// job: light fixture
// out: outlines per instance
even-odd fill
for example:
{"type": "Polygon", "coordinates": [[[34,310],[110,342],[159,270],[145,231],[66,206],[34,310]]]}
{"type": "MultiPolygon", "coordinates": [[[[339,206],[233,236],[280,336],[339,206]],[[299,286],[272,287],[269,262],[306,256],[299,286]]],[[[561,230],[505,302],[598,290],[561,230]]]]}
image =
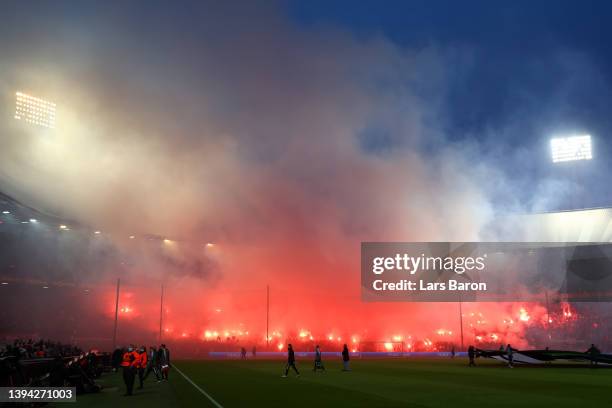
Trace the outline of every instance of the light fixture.
{"type": "Polygon", "coordinates": [[[55,112],[56,104],[27,94],[20,92],[16,92],[15,114],[14,117],[17,120],[22,120],[29,123],[49,128],[54,128],[55,124],[55,112]]]}
{"type": "Polygon", "coordinates": [[[565,137],[554,138],[550,140],[552,159],[553,163],[583,160],[588,160],[592,159],[592,147],[591,136],[587,134],[582,135],[577,135],[565,137]]]}

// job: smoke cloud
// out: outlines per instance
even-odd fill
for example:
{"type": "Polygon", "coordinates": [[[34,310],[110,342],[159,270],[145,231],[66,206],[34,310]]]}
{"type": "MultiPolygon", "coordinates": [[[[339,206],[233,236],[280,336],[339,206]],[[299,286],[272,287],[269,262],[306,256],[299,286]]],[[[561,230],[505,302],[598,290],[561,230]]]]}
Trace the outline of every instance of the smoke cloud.
{"type": "MultiPolygon", "coordinates": [[[[403,329],[431,332],[451,324],[456,334],[456,305],[362,304],[359,297],[359,245],[361,241],[477,241],[484,235],[483,229],[500,213],[533,209],[551,204],[537,201],[525,205],[518,191],[529,175],[513,171],[529,160],[508,144],[493,144],[500,132],[516,132],[509,126],[485,130],[483,141],[449,133],[450,89],[474,60],[470,47],[429,45],[413,49],[397,45],[380,35],[360,39],[336,27],[314,30],[296,26],[271,6],[202,4],[162,16],[154,11],[92,6],[63,18],[60,11],[47,10],[47,20],[30,16],[24,5],[15,11],[22,24],[1,24],[2,75],[0,89],[5,98],[5,116],[11,118],[14,92],[20,90],[57,102],[57,125],[53,131],[32,127],[11,119],[0,124],[0,189],[37,209],[76,222],[88,231],[101,230],[108,247],[105,253],[92,235],[86,239],[91,250],[82,273],[77,274],[67,259],[66,274],[58,277],[50,271],[30,271],[39,278],[75,281],[98,286],[100,313],[113,314],[113,282],[120,276],[134,286],[132,302],[148,331],[155,332],[158,284],[167,284],[168,329],[199,336],[204,327],[239,326],[262,332],[266,284],[271,286],[273,327],[286,331],[301,327],[320,332],[348,332],[368,321],[367,336],[381,339],[403,329]]],[[[565,182],[544,178],[542,191],[567,189],[565,182]]],[[[513,313],[507,305],[498,314],[513,313]]]]}

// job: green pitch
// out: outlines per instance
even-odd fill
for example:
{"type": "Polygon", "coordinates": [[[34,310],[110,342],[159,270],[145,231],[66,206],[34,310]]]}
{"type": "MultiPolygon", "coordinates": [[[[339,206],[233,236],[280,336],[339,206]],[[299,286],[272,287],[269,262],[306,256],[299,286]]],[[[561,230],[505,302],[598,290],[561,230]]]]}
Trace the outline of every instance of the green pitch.
{"type": "MultiPolygon", "coordinates": [[[[609,405],[612,388],[612,369],[604,368],[592,369],[585,367],[559,367],[554,365],[546,367],[518,366],[511,370],[496,362],[479,359],[477,367],[468,368],[466,359],[419,359],[351,360],[353,372],[341,372],[340,361],[326,361],[327,373],[313,373],[311,361],[297,361],[302,376],[298,379],[291,371],[288,378],[281,378],[284,366],[283,361],[176,361],[176,366],[223,407],[317,407],[321,406],[344,407],[518,407],[603,407],[609,405]]],[[[134,397],[122,397],[124,391],[120,374],[106,374],[99,382],[106,387],[100,394],[78,396],[76,406],[91,407],[186,407],[201,407],[214,406],[206,397],[173,369],[168,383],[155,383],[150,377],[143,390],[136,390],[134,397]]]]}

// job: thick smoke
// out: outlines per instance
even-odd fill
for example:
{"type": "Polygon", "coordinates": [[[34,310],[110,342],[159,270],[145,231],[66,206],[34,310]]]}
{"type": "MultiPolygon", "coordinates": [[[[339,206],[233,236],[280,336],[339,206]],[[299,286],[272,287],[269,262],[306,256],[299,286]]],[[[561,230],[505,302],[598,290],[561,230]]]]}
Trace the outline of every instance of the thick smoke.
{"type": "MultiPolygon", "coordinates": [[[[524,160],[507,146],[458,140],[447,131],[448,83],[457,79],[453,66],[467,50],[432,45],[417,49],[400,48],[380,35],[358,40],[346,32],[330,28],[316,32],[297,28],[275,11],[255,5],[242,9],[201,4],[186,14],[166,15],[107,9],[84,10],[78,18],[62,18],[50,9],[47,20],[29,16],[26,9],[17,12],[23,24],[2,24],[2,90],[6,98],[6,115],[10,118],[14,92],[19,89],[57,102],[57,129],[45,132],[13,120],[1,121],[0,188],[28,204],[103,232],[126,260],[120,276],[150,289],[165,281],[171,309],[167,327],[197,335],[207,325],[243,325],[262,332],[266,284],[272,287],[274,327],[290,331],[302,326],[318,332],[356,330],[355,319],[366,321],[373,339],[391,335],[397,327],[429,332],[456,320],[456,305],[407,305],[361,304],[359,297],[359,242],[364,241],[476,241],[482,237],[483,229],[501,211],[525,209],[516,193],[524,179],[516,180],[507,175],[524,160]],[[148,235],[172,240],[155,251],[140,249],[132,240],[146,240],[148,235]],[[500,167],[502,157],[509,167],[500,167]]],[[[112,286],[119,273],[112,267],[97,268],[88,264],[92,282],[109,285],[100,302],[105,313],[112,311],[112,286]]],[[[145,316],[154,333],[156,291],[150,298],[133,301],[152,310],[145,316]]],[[[564,184],[544,180],[543,191],[564,184]]]]}

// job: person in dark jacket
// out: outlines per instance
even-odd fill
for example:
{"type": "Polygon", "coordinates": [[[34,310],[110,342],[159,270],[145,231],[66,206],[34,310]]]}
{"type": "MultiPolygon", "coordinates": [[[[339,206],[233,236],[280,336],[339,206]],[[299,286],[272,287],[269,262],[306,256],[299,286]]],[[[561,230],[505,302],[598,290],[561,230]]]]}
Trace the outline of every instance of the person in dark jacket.
{"type": "Polygon", "coordinates": [[[293,348],[291,344],[288,344],[288,359],[287,364],[285,368],[285,372],[283,376],[281,377],[286,378],[288,375],[289,369],[292,368],[296,373],[297,377],[301,376],[300,375],[298,369],[296,368],[295,361],[295,356],[293,348]]]}
{"type": "Polygon", "coordinates": [[[152,345],[149,349],[147,364],[147,370],[144,379],[146,379],[152,371],[156,378],[157,382],[161,381],[160,380],[160,373],[158,361],[158,350],[152,345]]]}
{"type": "Polygon", "coordinates": [[[509,344],[508,343],[506,350],[506,354],[508,362],[508,366],[509,368],[513,368],[513,353],[514,351],[511,345],[509,344]]]}
{"type": "Polygon", "coordinates": [[[601,352],[594,344],[591,344],[590,348],[585,352],[588,354],[590,360],[590,364],[592,367],[596,365],[597,365],[597,356],[602,353],[601,352]]]}
{"type": "Polygon", "coordinates": [[[474,346],[470,345],[468,348],[468,353],[469,363],[468,365],[469,367],[476,366],[475,363],[475,350],[474,346]]]}
{"type": "Polygon", "coordinates": [[[313,371],[316,372],[318,368],[322,370],[322,371],[326,371],[324,366],[322,362],[322,356],[319,345],[316,345],[315,351],[315,355],[314,366],[313,371]]]}
{"type": "Polygon", "coordinates": [[[111,359],[112,370],[116,373],[119,369],[120,365],[122,361],[122,357],[124,352],[121,348],[116,348],[113,353],[111,359]]]}
{"type": "Polygon", "coordinates": [[[161,369],[162,380],[168,381],[168,376],[170,365],[171,367],[170,360],[170,352],[163,343],[158,351],[158,363],[161,369]]]}
{"type": "Polygon", "coordinates": [[[350,359],[349,352],[347,344],[344,344],[342,352],[343,367],[342,371],[352,371],[350,370],[349,361],[350,359]]]}

